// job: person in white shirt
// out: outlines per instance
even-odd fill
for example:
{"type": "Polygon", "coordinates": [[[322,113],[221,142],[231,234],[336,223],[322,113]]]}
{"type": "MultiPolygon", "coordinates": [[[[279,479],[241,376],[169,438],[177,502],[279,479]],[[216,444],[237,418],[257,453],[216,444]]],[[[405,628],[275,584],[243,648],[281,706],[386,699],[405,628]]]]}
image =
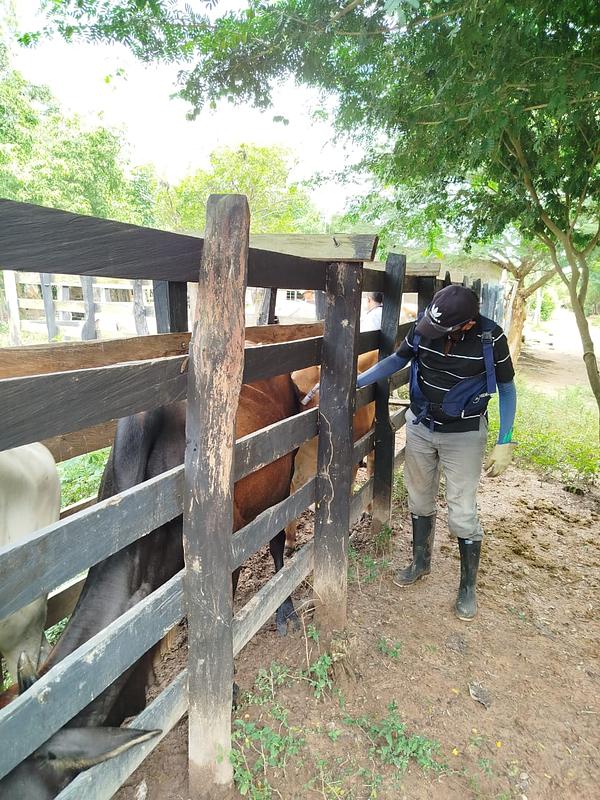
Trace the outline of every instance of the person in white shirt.
{"type": "Polygon", "coordinates": [[[383,294],[382,292],[370,292],[367,298],[367,312],[361,317],[360,324],[360,328],[361,332],[373,331],[381,329],[383,294]]]}

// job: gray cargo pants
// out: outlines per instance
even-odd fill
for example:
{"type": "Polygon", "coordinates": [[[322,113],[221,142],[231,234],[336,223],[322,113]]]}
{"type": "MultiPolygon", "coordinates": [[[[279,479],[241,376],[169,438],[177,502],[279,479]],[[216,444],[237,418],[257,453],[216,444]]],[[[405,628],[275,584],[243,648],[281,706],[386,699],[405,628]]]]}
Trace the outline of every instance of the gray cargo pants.
{"type": "Polygon", "coordinates": [[[404,476],[408,494],[408,506],[411,513],[418,516],[430,516],[436,513],[436,502],[439,488],[440,468],[444,471],[446,482],[446,495],[448,510],[448,522],[450,533],[455,537],[481,541],[483,537],[483,532],[478,516],[476,496],[482,469],[486,444],[488,427],[486,419],[482,416],[479,430],[459,433],[435,433],[423,424],[413,424],[415,416],[409,408],[406,415],[406,444],[404,476]]]}

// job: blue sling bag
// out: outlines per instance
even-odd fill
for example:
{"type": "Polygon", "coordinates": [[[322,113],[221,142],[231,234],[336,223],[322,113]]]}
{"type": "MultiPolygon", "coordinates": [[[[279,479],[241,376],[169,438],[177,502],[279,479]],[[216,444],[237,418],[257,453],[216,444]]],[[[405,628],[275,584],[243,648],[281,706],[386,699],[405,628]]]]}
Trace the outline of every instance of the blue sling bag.
{"type": "Polygon", "coordinates": [[[447,416],[457,418],[481,415],[486,411],[490,396],[496,392],[496,381],[494,361],[492,332],[496,324],[493,320],[480,316],[482,331],[481,335],[485,370],[484,374],[462,379],[447,392],[441,404],[431,403],[424,395],[419,385],[418,350],[421,336],[414,330],[412,346],[414,355],[412,359],[409,384],[411,401],[419,410],[412,424],[417,424],[425,420],[429,422],[430,429],[434,431],[434,420],[432,414],[432,407],[438,408],[447,416]]]}

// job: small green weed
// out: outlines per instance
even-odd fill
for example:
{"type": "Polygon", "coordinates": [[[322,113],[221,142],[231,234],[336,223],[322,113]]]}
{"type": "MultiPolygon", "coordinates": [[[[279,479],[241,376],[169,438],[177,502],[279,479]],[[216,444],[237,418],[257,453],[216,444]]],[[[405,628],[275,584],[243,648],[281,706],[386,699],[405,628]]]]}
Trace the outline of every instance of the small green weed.
{"type": "Polygon", "coordinates": [[[478,765],[481,770],[487,777],[491,777],[493,774],[492,764],[490,759],[484,758],[479,758],[478,765]]]}
{"type": "Polygon", "coordinates": [[[331,675],[331,669],[333,664],[333,660],[330,654],[324,653],[314,662],[310,666],[303,675],[312,687],[315,696],[318,700],[325,695],[325,693],[331,690],[333,686],[331,675]]]}
{"type": "Polygon", "coordinates": [[[377,648],[380,653],[394,660],[398,660],[402,646],[402,642],[393,642],[389,641],[384,637],[380,637],[377,643],[377,648]]]}
{"type": "Polygon", "coordinates": [[[306,627],[306,634],[308,638],[315,642],[319,642],[319,632],[315,625],[311,624],[306,627]]]}
{"type": "Polygon", "coordinates": [[[354,582],[368,584],[372,583],[382,575],[390,566],[390,560],[384,558],[378,559],[369,554],[359,554],[354,548],[350,548],[349,555],[348,578],[350,582],[354,582]]]}
{"type": "Polygon", "coordinates": [[[276,690],[284,685],[291,678],[291,673],[288,668],[273,661],[268,669],[263,668],[259,670],[254,684],[254,691],[247,692],[244,697],[244,701],[249,704],[258,705],[262,705],[274,701],[276,696],[276,690]]]}
{"type": "Polygon", "coordinates": [[[333,728],[327,732],[328,737],[329,737],[332,742],[336,742],[339,738],[341,735],[341,731],[337,729],[333,728]]]}
{"type": "Polygon", "coordinates": [[[304,738],[295,735],[286,728],[284,733],[278,732],[267,726],[259,726],[255,723],[236,719],[232,736],[232,750],[230,755],[236,787],[242,796],[247,796],[254,800],[270,800],[273,796],[273,790],[267,778],[267,768],[273,768],[285,771],[287,760],[298,753],[304,745],[304,738]]]}
{"type": "Polygon", "coordinates": [[[385,524],[378,532],[374,538],[374,544],[375,552],[379,554],[388,553],[390,550],[393,534],[393,529],[389,526],[385,524]]]}
{"type": "Polygon", "coordinates": [[[445,769],[445,765],[433,758],[438,753],[440,748],[439,743],[426,737],[415,734],[408,736],[406,732],[406,727],[399,716],[396,702],[388,704],[388,714],[382,720],[376,721],[366,716],[356,718],[346,717],[346,723],[356,725],[367,737],[371,743],[370,754],[372,758],[377,758],[381,763],[391,765],[404,772],[407,768],[411,758],[424,769],[439,771],[445,769]]]}

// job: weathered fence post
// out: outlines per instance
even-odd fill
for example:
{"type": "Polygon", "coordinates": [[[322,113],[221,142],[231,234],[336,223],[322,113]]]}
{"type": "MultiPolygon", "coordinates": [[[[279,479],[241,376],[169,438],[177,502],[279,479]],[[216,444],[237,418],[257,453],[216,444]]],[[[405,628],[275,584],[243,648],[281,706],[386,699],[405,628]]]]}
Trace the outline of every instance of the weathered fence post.
{"type": "MultiPolygon", "coordinates": [[[[158,281],[154,280],[153,285],[153,291],[157,333],[179,332],[188,330],[187,293],[187,286],[186,282],[158,281]]],[[[195,308],[191,310],[191,317],[194,318],[195,308]]],[[[212,297],[211,303],[215,302],[216,298],[212,297]]]]}
{"type": "Polygon", "coordinates": [[[277,288],[271,288],[269,289],[264,289],[261,304],[261,306],[257,322],[259,326],[275,323],[275,311],[277,295],[277,288]]]}
{"type": "Polygon", "coordinates": [[[148,335],[148,327],[145,312],[143,285],[142,280],[133,280],[133,310],[136,333],[139,335],[148,335]]]}
{"type": "Polygon", "coordinates": [[[245,195],[211,195],[208,201],[204,245],[200,270],[198,305],[203,311],[195,320],[190,349],[187,402],[184,515],[185,582],[188,620],[189,721],[189,769],[190,795],[193,799],[218,797],[217,788],[232,783],[232,768],[229,760],[233,677],[231,553],[231,538],[233,526],[233,457],[235,438],[235,422],[243,373],[245,321],[245,294],[249,233],[249,210],[245,195]]]}
{"type": "Polygon", "coordinates": [[[12,346],[16,346],[20,345],[20,316],[16,280],[16,272],[9,270],[4,270],[3,272],[5,293],[8,307],[9,329],[9,341],[12,346]]]}
{"type": "Polygon", "coordinates": [[[327,305],[325,318],[320,389],[318,458],[317,463],[317,497],[314,531],[315,548],[314,561],[314,586],[317,622],[325,638],[345,626],[347,599],[347,554],[350,518],[351,469],[353,445],[352,432],[356,378],[356,356],[362,284],[362,263],[333,263],[327,265],[326,280],[327,305]]]}
{"type": "Polygon", "coordinates": [[[317,321],[325,319],[326,307],[326,299],[325,292],[321,290],[315,290],[315,316],[317,321]]]}
{"type": "Polygon", "coordinates": [[[40,282],[47,328],[49,343],[56,337],[58,330],[56,323],[54,305],[52,295],[52,275],[47,273],[40,273],[40,282]]]}
{"type": "MultiPolygon", "coordinates": [[[[395,431],[390,421],[389,408],[389,378],[376,383],[375,471],[374,475],[372,528],[375,535],[390,522],[395,450],[395,431]]],[[[379,352],[379,360],[388,356],[400,345],[397,341],[398,327],[406,265],[406,256],[392,253],[387,258],[379,352]]]]}
{"type": "Polygon", "coordinates": [[[482,282],[480,278],[476,278],[472,283],[471,287],[472,289],[480,300],[481,300],[481,296],[482,282]]]}
{"type": "Polygon", "coordinates": [[[420,313],[425,310],[431,301],[436,291],[436,281],[435,277],[427,276],[418,277],[417,286],[418,284],[418,312],[420,313]]]}
{"type": "Polygon", "coordinates": [[[81,332],[82,340],[93,340],[97,338],[95,312],[96,308],[93,295],[93,288],[94,280],[93,276],[81,275],[81,283],[85,313],[85,317],[81,332]]]}

